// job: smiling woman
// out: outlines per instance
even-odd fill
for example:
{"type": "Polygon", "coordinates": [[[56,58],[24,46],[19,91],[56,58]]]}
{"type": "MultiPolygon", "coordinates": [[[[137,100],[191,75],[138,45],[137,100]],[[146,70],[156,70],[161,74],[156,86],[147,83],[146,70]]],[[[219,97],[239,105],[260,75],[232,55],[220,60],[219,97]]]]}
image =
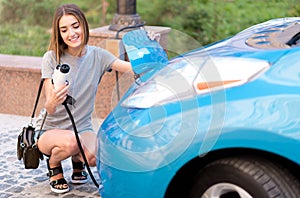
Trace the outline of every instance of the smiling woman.
{"type": "MultiPolygon", "coordinates": [[[[82,184],[87,182],[87,174],[85,170],[85,164],[92,166],[96,166],[96,135],[93,128],[92,121],[92,114],[94,110],[94,102],[100,81],[105,72],[112,69],[121,72],[131,72],[131,66],[129,62],[119,59],[108,51],[99,47],[88,45],[89,32],[88,23],[82,10],[76,4],[63,4],[56,9],[53,19],[51,39],[48,50],[43,56],[42,65],[42,78],[45,79],[44,86],[46,100],[44,107],[48,113],[44,123],[41,115],[37,120],[36,128],[41,129],[39,138],[37,142],[38,147],[43,154],[47,156],[47,162],[49,173],[50,187],[53,192],[58,193],[64,193],[70,190],[67,182],[64,178],[61,161],[70,157],[72,158],[73,172],[71,179],[71,183],[82,184]],[[53,74],[56,67],[64,64],[69,65],[68,78],[68,83],[58,87],[53,82],[53,74]],[[76,102],[76,108],[71,107],[71,111],[66,108],[67,96],[71,96],[76,102]],[[77,131],[67,116],[66,110],[72,112],[76,125],[77,131]],[[80,143],[76,144],[78,139],[73,134],[78,132],[83,149],[79,149],[80,143]]],[[[149,32],[149,38],[156,39],[150,35],[156,35],[149,32]]]]}

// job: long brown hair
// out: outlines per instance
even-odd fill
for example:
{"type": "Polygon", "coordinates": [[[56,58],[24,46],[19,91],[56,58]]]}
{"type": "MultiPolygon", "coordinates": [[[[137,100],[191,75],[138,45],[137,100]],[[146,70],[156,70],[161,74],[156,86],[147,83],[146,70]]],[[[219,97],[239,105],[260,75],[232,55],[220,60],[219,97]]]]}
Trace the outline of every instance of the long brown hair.
{"type": "Polygon", "coordinates": [[[59,22],[62,16],[65,15],[72,15],[78,20],[80,25],[83,29],[83,37],[84,39],[82,44],[81,45],[79,53],[80,53],[88,42],[89,36],[89,30],[88,23],[84,14],[80,8],[77,5],[73,4],[64,4],[56,9],[56,11],[53,17],[52,26],[52,31],[50,43],[48,49],[48,50],[52,50],[55,52],[56,56],[56,60],[59,64],[59,61],[61,56],[68,47],[64,42],[61,36],[59,28],[59,22]]]}

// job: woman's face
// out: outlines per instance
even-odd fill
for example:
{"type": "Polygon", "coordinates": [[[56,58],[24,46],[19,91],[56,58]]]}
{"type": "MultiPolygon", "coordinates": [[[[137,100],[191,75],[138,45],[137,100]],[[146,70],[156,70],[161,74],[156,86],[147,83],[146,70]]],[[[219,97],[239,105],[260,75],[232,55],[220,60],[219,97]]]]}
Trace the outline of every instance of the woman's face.
{"type": "Polygon", "coordinates": [[[68,52],[73,55],[76,54],[78,54],[78,50],[79,50],[83,40],[83,30],[82,26],[79,22],[75,16],[71,15],[63,15],[59,21],[59,30],[62,38],[65,43],[68,47],[68,52]]]}

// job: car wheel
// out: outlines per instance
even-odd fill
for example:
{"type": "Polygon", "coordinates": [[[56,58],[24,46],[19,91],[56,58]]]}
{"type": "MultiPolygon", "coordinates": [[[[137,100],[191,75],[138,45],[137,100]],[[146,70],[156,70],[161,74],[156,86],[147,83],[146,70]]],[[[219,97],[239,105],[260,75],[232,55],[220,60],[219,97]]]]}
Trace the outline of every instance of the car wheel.
{"type": "Polygon", "coordinates": [[[190,193],[190,198],[246,198],[255,197],[264,198],[274,198],[272,197],[281,198],[297,198],[300,194],[299,182],[286,170],[281,167],[276,166],[269,161],[259,158],[228,158],[215,161],[209,164],[202,169],[200,171],[197,175],[190,193]]]}

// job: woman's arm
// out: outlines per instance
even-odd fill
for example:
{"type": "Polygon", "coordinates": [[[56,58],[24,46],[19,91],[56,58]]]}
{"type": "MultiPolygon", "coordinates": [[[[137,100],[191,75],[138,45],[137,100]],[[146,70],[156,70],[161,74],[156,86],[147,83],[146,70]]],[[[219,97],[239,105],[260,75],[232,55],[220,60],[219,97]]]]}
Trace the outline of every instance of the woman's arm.
{"type": "Polygon", "coordinates": [[[121,60],[119,59],[118,59],[113,62],[111,68],[112,66],[112,69],[117,71],[125,73],[126,72],[132,72],[133,74],[132,68],[130,62],[121,60]]]}
{"type": "Polygon", "coordinates": [[[45,92],[46,98],[45,107],[48,113],[51,114],[55,113],[56,109],[56,106],[63,103],[66,99],[69,85],[64,85],[60,87],[55,90],[53,85],[52,83],[52,79],[48,78],[47,80],[46,78],[44,84],[45,88],[45,92]]]}

